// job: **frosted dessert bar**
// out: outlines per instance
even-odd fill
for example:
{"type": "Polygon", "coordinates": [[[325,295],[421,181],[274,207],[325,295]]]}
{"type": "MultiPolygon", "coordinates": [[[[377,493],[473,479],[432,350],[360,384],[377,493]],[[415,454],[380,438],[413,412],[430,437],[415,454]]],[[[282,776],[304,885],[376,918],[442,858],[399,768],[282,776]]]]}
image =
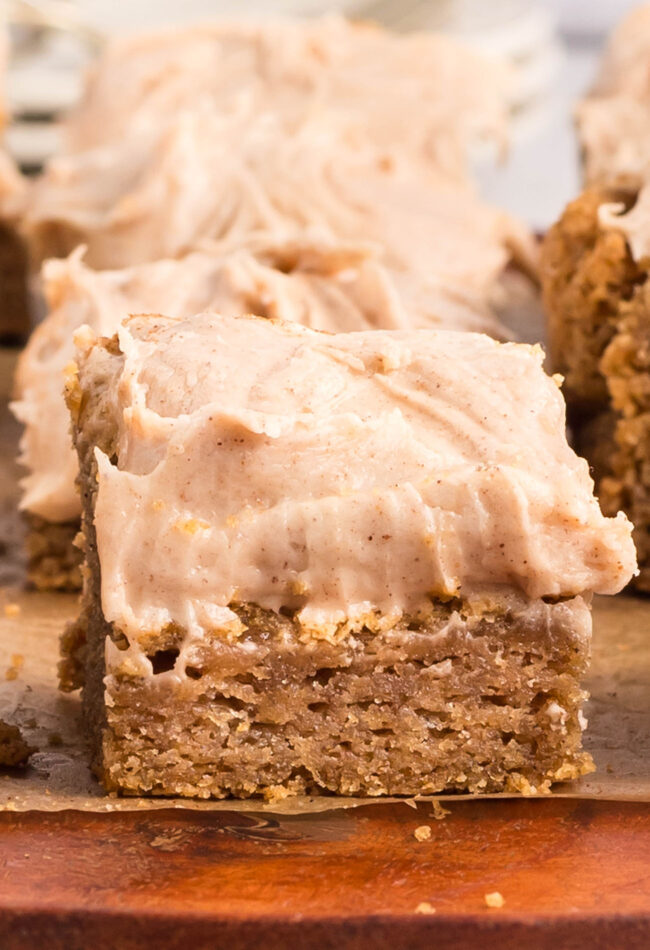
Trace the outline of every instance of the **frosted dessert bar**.
{"type": "Polygon", "coordinates": [[[566,443],[564,402],[555,382],[542,372],[542,350],[452,331],[412,330],[325,334],[290,323],[202,314],[189,319],[133,316],[111,340],[78,333],[78,369],[68,377],[67,396],[79,460],[86,562],[82,617],[66,637],[63,676],[69,686],[80,678],[97,769],[107,789],[125,793],[209,797],[318,793],[411,795],[445,790],[536,790],[589,771],[590,759],[581,749],[583,676],[589,657],[591,592],[615,593],[636,569],[631,527],[623,514],[609,520],[601,514],[586,464],[566,443]]]}
{"type": "Polygon", "coordinates": [[[299,322],[317,329],[337,332],[379,328],[450,327],[455,329],[480,330],[502,338],[508,333],[482,302],[464,289],[387,267],[368,244],[314,241],[305,233],[298,242],[264,237],[235,249],[192,254],[180,260],[165,260],[116,271],[95,271],[84,264],[81,249],[65,260],[45,262],[40,281],[49,307],[47,317],[34,331],[17,365],[13,411],[24,426],[20,460],[27,472],[22,481],[21,508],[27,518],[28,575],[32,584],[41,589],[79,589],[81,553],[74,543],[79,527],[81,504],[75,483],[78,467],[69,432],[69,417],[63,397],[64,371],[76,353],[72,337],[79,326],[86,324],[98,335],[112,336],[129,313],[158,312],[165,306],[170,316],[185,317],[202,310],[225,310],[232,315],[254,314],[299,322]]]}
{"type": "Polygon", "coordinates": [[[624,509],[633,523],[640,570],[633,583],[641,590],[650,591],[650,287],[648,283],[650,256],[650,185],[639,189],[600,185],[591,187],[570,205],[545,238],[542,254],[543,290],[553,368],[566,376],[564,390],[577,449],[591,461],[602,508],[608,515],[624,509]]]}
{"type": "Polygon", "coordinates": [[[567,209],[545,238],[541,265],[543,288],[554,368],[566,376],[565,394],[576,445],[592,465],[603,510],[610,514],[622,508],[633,521],[640,571],[633,584],[641,590],[650,592],[650,300],[648,289],[648,266],[650,262],[650,103],[650,3],[632,10],[620,23],[609,40],[595,86],[579,107],[577,115],[587,188],[567,209]]]}

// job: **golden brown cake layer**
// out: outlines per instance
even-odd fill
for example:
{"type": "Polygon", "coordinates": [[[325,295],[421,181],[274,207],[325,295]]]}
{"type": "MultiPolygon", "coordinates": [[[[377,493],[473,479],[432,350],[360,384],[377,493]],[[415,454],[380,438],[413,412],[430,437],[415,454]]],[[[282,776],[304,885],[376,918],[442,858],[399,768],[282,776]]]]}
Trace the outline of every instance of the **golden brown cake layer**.
{"type": "Polygon", "coordinates": [[[597,210],[604,204],[615,202],[632,203],[634,195],[616,188],[590,188],[568,205],[560,220],[548,231],[542,246],[543,297],[548,323],[550,353],[554,370],[565,377],[563,390],[570,412],[601,407],[607,401],[607,384],[599,364],[604,351],[616,332],[620,303],[631,297],[635,288],[643,278],[639,269],[630,254],[622,233],[600,229],[597,210]]]}
{"type": "Polygon", "coordinates": [[[74,543],[80,529],[80,524],[78,520],[60,523],[49,522],[35,515],[27,514],[25,518],[27,523],[26,546],[27,554],[27,574],[29,582],[39,590],[50,590],[73,591],[81,588],[81,573],[82,553],[74,543]]]}
{"type": "Polygon", "coordinates": [[[200,663],[179,680],[174,675],[183,630],[152,640],[150,657],[156,673],[147,678],[130,675],[128,668],[109,676],[104,692],[101,661],[105,638],[118,634],[94,611],[88,627],[90,670],[85,696],[86,715],[93,724],[95,761],[106,788],[126,793],[212,797],[315,793],[412,795],[450,790],[481,792],[548,788],[552,781],[571,779],[588,770],[589,758],[581,749],[580,708],[585,696],[579,685],[587,663],[589,636],[588,609],[580,600],[553,606],[539,602],[486,608],[466,603],[432,605],[432,616],[425,622],[407,619],[382,635],[365,630],[344,642],[304,645],[291,618],[249,604],[238,606],[238,614],[247,627],[245,638],[233,645],[220,640],[205,646],[200,663]]]}

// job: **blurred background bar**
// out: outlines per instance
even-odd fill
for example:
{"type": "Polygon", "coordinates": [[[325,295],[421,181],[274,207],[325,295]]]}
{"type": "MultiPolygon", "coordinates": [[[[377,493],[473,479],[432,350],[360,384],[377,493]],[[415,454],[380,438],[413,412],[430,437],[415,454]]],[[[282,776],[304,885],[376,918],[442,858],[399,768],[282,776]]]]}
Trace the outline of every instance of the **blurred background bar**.
{"type": "Polygon", "coordinates": [[[510,106],[512,118],[510,155],[505,163],[495,166],[492,156],[476,155],[477,172],[485,197],[525,218],[535,229],[544,230],[578,189],[578,161],[572,127],[572,106],[590,83],[605,35],[633,3],[626,0],[393,0],[356,0],[335,4],[314,0],[215,0],[27,0],[0,0],[0,14],[11,27],[12,51],[8,79],[9,104],[14,117],[8,135],[8,146],[25,170],[36,170],[57,147],[57,120],[78,98],[83,72],[107,36],[164,25],[187,23],[211,17],[290,15],[308,16],[337,11],[361,19],[375,20],[397,30],[435,29],[449,32],[487,55],[509,61],[516,77],[510,106]]]}

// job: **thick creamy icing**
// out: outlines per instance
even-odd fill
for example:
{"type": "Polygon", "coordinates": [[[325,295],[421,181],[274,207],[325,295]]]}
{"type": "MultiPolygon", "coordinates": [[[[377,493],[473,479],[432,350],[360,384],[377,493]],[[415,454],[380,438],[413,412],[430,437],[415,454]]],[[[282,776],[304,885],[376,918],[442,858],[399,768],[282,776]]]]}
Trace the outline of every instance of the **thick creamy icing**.
{"type": "Polygon", "coordinates": [[[638,6],[627,13],[612,32],[605,49],[593,91],[602,96],[623,92],[642,99],[650,94],[650,71],[648,67],[648,50],[650,46],[650,2],[638,6]]]}
{"type": "Polygon", "coordinates": [[[481,203],[468,185],[458,185],[424,168],[399,147],[390,154],[365,142],[352,149],[344,147],[336,130],[316,118],[288,137],[280,118],[270,115],[253,122],[238,123],[215,112],[208,102],[199,102],[160,129],[79,154],[63,154],[52,160],[44,177],[35,185],[23,224],[26,235],[37,248],[41,243],[48,252],[67,253],[82,241],[88,248],[88,260],[94,267],[117,267],[184,254],[206,240],[235,240],[261,233],[285,236],[310,226],[334,239],[374,241],[382,248],[386,264],[450,280],[460,280],[485,295],[511,256],[513,245],[522,256],[529,252],[527,234],[503,212],[481,203]]]}
{"type": "Polygon", "coordinates": [[[69,436],[69,418],[62,395],[64,370],[74,357],[73,331],[85,323],[98,335],[111,336],[129,313],[158,312],[163,308],[174,317],[188,316],[205,309],[236,315],[251,313],[296,322],[321,330],[340,332],[378,328],[391,329],[437,326],[480,331],[504,337],[508,334],[481,304],[462,289],[384,267],[368,245],[322,242],[305,234],[299,242],[280,242],[260,237],[255,245],[210,253],[195,253],[182,260],[164,260],[119,271],[93,271],[83,263],[81,250],[64,260],[46,262],[41,281],[49,309],[48,317],[37,327],[19,361],[16,377],[17,400],[11,407],[25,427],[21,442],[21,461],[28,471],[22,482],[21,508],[52,521],[67,521],[80,515],[79,497],[74,484],[78,465],[69,436]]]}
{"type": "Polygon", "coordinates": [[[650,260],[650,184],[646,184],[640,189],[635,203],[627,212],[624,205],[619,203],[605,203],[599,207],[599,223],[603,228],[617,230],[624,234],[632,256],[638,262],[650,260]]]}
{"type": "Polygon", "coordinates": [[[603,98],[591,97],[582,102],[577,109],[577,122],[584,160],[584,172],[587,183],[620,183],[636,185],[647,178],[650,171],[650,106],[626,95],[618,95],[603,98]]]}
{"type": "Polygon", "coordinates": [[[64,256],[82,242],[88,247],[88,262],[101,269],[184,255],[206,240],[236,239],[262,231],[283,235],[316,226],[333,238],[376,241],[384,250],[387,264],[434,274],[443,279],[467,281],[484,293],[512,256],[534,262],[533,244],[528,233],[505,214],[478,201],[465,166],[469,141],[503,129],[504,78],[500,68],[434,34],[401,36],[334,17],[315,21],[209,25],[184,31],[164,32],[115,43],[96,67],[80,109],[67,123],[66,146],[51,162],[30,193],[23,229],[37,256],[64,256]]]}
{"type": "Polygon", "coordinates": [[[634,184],[647,179],[650,173],[650,70],[647,63],[650,50],[650,4],[644,4],[627,15],[613,32],[606,47],[597,79],[590,93],[577,109],[577,121],[584,159],[585,176],[588,182],[605,182],[622,181],[634,184]]]}
{"type": "MultiPolygon", "coordinates": [[[[623,514],[608,520],[599,510],[587,464],[566,442],[564,401],[554,381],[543,373],[541,348],[499,343],[481,335],[429,330],[323,335],[299,326],[249,318],[228,318],[207,314],[183,321],[148,316],[129,320],[118,333],[125,360],[111,399],[119,431],[116,464],[97,449],[98,479],[95,520],[101,569],[103,613],[134,641],[170,623],[181,624],[193,639],[218,631],[233,636],[241,629],[228,604],[251,601],[269,609],[294,608],[307,635],[331,636],[342,620],[360,623],[375,608],[392,617],[424,607],[429,596],[468,595],[485,585],[507,585],[534,597],[618,591],[636,568],[631,526],[623,514]]],[[[80,357],[82,387],[104,352],[95,346],[80,357]]]]}
{"type": "Polygon", "coordinates": [[[480,136],[504,139],[507,88],[511,79],[502,68],[440,34],[395,34],[370,24],[352,23],[337,15],[311,20],[278,20],[206,23],[185,29],[168,29],[111,42],[90,75],[82,103],[68,121],[64,132],[68,150],[84,150],[150,131],[202,98],[218,113],[246,122],[261,115],[282,115],[286,134],[292,134],[306,121],[317,120],[321,126],[336,126],[342,139],[352,145],[365,140],[392,149],[397,141],[455,179],[465,171],[467,144],[480,136]]]}

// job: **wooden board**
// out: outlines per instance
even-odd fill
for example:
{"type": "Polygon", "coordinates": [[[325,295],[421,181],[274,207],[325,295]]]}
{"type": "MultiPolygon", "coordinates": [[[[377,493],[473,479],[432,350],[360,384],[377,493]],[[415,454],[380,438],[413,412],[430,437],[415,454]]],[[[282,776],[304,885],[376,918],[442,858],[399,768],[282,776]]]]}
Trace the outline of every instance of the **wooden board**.
{"type": "Polygon", "coordinates": [[[430,947],[436,950],[522,950],[646,950],[650,945],[650,808],[638,803],[521,800],[453,803],[443,821],[431,818],[431,806],[377,805],[320,815],[272,817],[233,813],[146,812],[105,815],[75,813],[0,815],[0,946],[5,950],[108,948],[148,950],[221,950],[299,948],[303,950],[430,947]],[[501,909],[488,909],[483,895],[498,890],[506,901],[501,909]],[[418,843],[413,830],[426,823],[432,827],[431,839],[418,843]],[[415,912],[422,901],[436,908],[434,915],[415,912]]]}
{"type": "MultiPolygon", "coordinates": [[[[506,950],[648,950],[650,946],[650,805],[639,802],[552,800],[454,801],[442,821],[432,817],[432,805],[385,804],[299,816],[275,816],[237,812],[150,811],[95,814],[75,811],[0,813],[0,950],[86,950],[187,950],[242,950],[250,948],[312,950],[406,950],[412,948],[506,950]],[[503,908],[487,908],[484,894],[498,890],[506,900],[503,908]],[[430,825],[430,840],[416,841],[415,828],[430,825]],[[432,915],[415,911],[422,902],[436,909],[432,915]]],[[[2,492],[0,584],[20,580],[18,525],[4,516],[15,507],[15,488],[2,492]]],[[[11,461],[17,430],[0,406],[0,443],[12,449],[0,454],[0,481],[15,487],[15,467],[11,461]]],[[[0,375],[6,385],[11,359],[0,352],[0,375]]]]}

